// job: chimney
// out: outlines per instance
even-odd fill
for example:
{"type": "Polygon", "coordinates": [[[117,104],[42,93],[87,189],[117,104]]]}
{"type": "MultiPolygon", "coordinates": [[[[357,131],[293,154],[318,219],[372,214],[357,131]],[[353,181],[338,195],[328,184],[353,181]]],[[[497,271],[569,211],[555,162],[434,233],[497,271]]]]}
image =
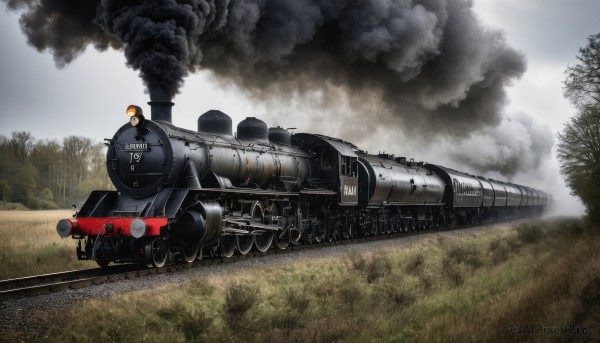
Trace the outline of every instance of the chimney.
{"type": "Polygon", "coordinates": [[[149,91],[151,101],[147,104],[151,106],[151,120],[156,121],[162,121],[172,123],[172,107],[174,104],[171,100],[169,93],[164,89],[160,87],[152,87],[149,91]]]}

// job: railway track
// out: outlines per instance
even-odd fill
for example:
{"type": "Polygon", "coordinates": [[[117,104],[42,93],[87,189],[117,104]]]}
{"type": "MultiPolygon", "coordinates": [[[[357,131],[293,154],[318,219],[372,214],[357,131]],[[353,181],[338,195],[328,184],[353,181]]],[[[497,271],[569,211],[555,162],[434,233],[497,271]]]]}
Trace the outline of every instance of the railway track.
{"type": "MultiPolygon", "coordinates": [[[[254,258],[278,254],[287,254],[303,250],[323,248],[341,245],[359,244],[363,242],[393,239],[428,233],[448,231],[444,228],[433,228],[435,229],[419,230],[410,232],[390,233],[379,235],[305,245],[291,246],[284,250],[270,249],[265,252],[251,252],[245,255],[237,255],[227,258],[214,258],[198,260],[191,263],[180,263],[167,265],[159,268],[150,268],[135,264],[117,265],[104,268],[98,268],[63,272],[4,280],[0,280],[0,301],[63,291],[69,289],[77,289],[121,280],[138,278],[157,274],[170,273],[192,268],[225,263],[233,263],[250,258],[254,258]]],[[[463,225],[452,230],[468,228],[487,224],[463,225]]],[[[496,222],[488,224],[497,224],[501,222],[496,222]]]]}

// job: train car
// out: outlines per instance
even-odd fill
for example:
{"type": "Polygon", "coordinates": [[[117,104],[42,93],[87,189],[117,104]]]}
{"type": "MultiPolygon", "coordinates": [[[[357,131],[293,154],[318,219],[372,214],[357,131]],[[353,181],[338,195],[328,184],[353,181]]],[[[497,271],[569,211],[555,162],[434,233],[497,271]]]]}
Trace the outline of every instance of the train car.
{"type": "Polygon", "coordinates": [[[484,204],[484,187],[477,176],[462,172],[438,165],[428,164],[425,166],[434,173],[441,177],[446,186],[443,201],[446,206],[446,220],[450,226],[457,224],[466,224],[481,221],[482,213],[481,209],[484,204]]]}
{"type": "Polygon", "coordinates": [[[238,124],[234,135],[230,117],[219,111],[209,111],[198,117],[198,127],[195,131],[176,127],[171,122],[172,101],[150,101],[151,119],[146,119],[141,108],[133,105],[125,110],[130,119],[107,142],[107,172],[117,191],[94,190],[73,218],[58,221],[57,231],[60,236],[77,239],[77,257],[83,260],[94,260],[103,267],[111,263],[135,262],[157,267],[163,266],[168,259],[191,262],[205,254],[226,257],[271,249],[285,249],[291,244],[310,244],[331,240],[479,222],[500,217],[514,217],[520,214],[538,214],[550,201],[540,193],[523,186],[504,184],[443,167],[385,154],[370,155],[349,142],[322,135],[306,133],[292,134],[279,126],[270,128],[261,120],[250,116],[238,124]],[[536,211],[507,211],[513,208],[532,207],[536,211]]]}
{"type": "MultiPolygon", "coordinates": [[[[359,153],[359,207],[368,211],[363,216],[371,217],[370,222],[376,221],[385,226],[388,221],[394,227],[405,230],[417,227],[422,228],[438,225],[441,219],[442,198],[446,187],[442,179],[419,163],[408,161],[403,157],[396,158],[392,155],[386,154],[370,155],[363,153],[359,153]]],[[[361,223],[362,228],[369,225],[361,223]]]]}

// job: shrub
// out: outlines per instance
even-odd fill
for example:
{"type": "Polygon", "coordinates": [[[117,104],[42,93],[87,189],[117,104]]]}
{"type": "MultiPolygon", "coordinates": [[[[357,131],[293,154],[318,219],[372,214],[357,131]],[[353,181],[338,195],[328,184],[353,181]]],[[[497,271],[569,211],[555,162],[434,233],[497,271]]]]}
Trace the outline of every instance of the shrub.
{"type": "Polygon", "coordinates": [[[383,302],[394,307],[411,305],[417,298],[418,293],[417,288],[419,284],[418,279],[411,277],[406,277],[393,280],[384,280],[379,286],[383,292],[381,292],[385,297],[383,302]]]}
{"type": "Polygon", "coordinates": [[[498,241],[499,241],[498,245],[493,246],[495,247],[490,246],[490,248],[492,255],[492,261],[494,265],[496,265],[507,260],[511,249],[510,245],[504,240],[499,239],[498,241]]]}
{"type": "Polygon", "coordinates": [[[277,328],[285,331],[286,337],[288,341],[292,330],[304,328],[307,320],[307,313],[311,303],[309,295],[304,290],[296,288],[286,288],[283,293],[284,304],[275,307],[275,311],[271,311],[270,315],[273,326],[277,328]]]}
{"type": "Polygon", "coordinates": [[[347,280],[343,280],[340,286],[338,294],[340,302],[346,307],[353,311],[357,305],[361,302],[364,296],[365,292],[363,289],[364,282],[360,282],[359,280],[353,280],[349,278],[347,280]]]}
{"type": "Polygon", "coordinates": [[[364,272],[366,268],[365,267],[367,263],[367,262],[363,255],[359,252],[355,250],[352,250],[349,255],[350,265],[353,269],[359,272],[364,272]]]}
{"type": "Polygon", "coordinates": [[[390,273],[392,269],[392,262],[389,255],[380,254],[376,254],[371,257],[366,266],[366,271],[367,281],[371,283],[384,276],[390,273]]]}
{"type": "Polygon", "coordinates": [[[214,287],[209,283],[207,278],[199,277],[192,281],[188,289],[188,293],[192,296],[207,297],[211,296],[214,292],[214,287]]]}
{"type": "Polygon", "coordinates": [[[260,291],[259,289],[245,282],[234,282],[225,290],[225,300],[223,306],[223,320],[230,330],[236,334],[245,333],[250,334],[253,332],[251,318],[249,318],[248,313],[254,306],[258,302],[260,291]]]}
{"type": "Polygon", "coordinates": [[[583,307],[591,311],[597,312],[600,311],[600,274],[596,272],[593,276],[585,285],[578,296],[579,300],[583,307]]]}
{"type": "Polygon", "coordinates": [[[447,258],[455,261],[458,263],[463,263],[476,269],[483,265],[482,257],[479,249],[473,244],[464,243],[462,244],[455,244],[451,245],[447,252],[447,258]]]}
{"type": "Polygon", "coordinates": [[[191,311],[187,311],[181,322],[181,328],[184,335],[185,335],[186,341],[208,341],[207,337],[205,337],[212,325],[214,320],[214,314],[207,311],[201,306],[197,306],[191,311]]]}
{"type": "Polygon", "coordinates": [[[542,230],[539,225],[521,224],[516,229],[518,236],[519,240],[527,244],[532,244],[538,242],[542,237],[542,230]]]}
{"type": "Polygon", "coordinates": [[[421,253],[416,253],[409,257],[409,258],[408,262],[406,266],[406,271],[410,273],[416,274],[420,272],[423,268],[424,262],[425,262],[425,258],[423,254],[421,253]]]}
{"type": "Polygon", "coordinates": [[[364,275],[369,283],[373,282],[392,271],[392,261],[388,255],[381,253],[376,254],[367,259],[361,254],[355,251],[350,254],[350,264],[353,269],[364,275]]]}
{"type": "Polygon", "coordinates": [[[460,285],[471,275],[473,271],[483,266],[483,258],[481,250],[472,242],[451,243],[446,249],[445,255],[442,260],[442,264],[445,275],[456,285],[460,285]]]}

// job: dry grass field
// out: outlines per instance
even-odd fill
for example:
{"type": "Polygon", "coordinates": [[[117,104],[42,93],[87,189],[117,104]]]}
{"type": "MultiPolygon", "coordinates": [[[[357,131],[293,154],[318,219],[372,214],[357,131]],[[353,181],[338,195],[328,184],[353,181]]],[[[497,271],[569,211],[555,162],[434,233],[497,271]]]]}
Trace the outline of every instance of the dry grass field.
{"type": "MultiPolygon", "coordinates": [[[[444,342],[551,341],[598,341],[600,336],[600,241],[597,228],[577,219],[557,218],[518,224],[501,230],[484,231],[469,236],[438,236],[408,248],[392,249],[375,253],[352,253],[344,257],[309,262],[301,261],[279,268],[248,269],[236,274],[194,279],[187,284],[163,285],[154,289],[114,295],[107,298],[89,300],[72,307],[57,310],[49,309],[48,318],[62,318],[59,325],[51,319],[36,335],[48,341],[95,342],[115,341],[164,342],[224,341],[233,342],[300,342],[411,341],[444,342]]],[[[0,279],[95,266],[94,262],[76,261],[73,239],[61,240],[55,232],[55,223],[61,218],[69,217],[71,211],[0,211],[0,279]]],[[[0,341],[18,341],[28,337],[19,327],[4,333],[0,341]]]]}
{"type": "Polygon", "coordinates": [[[86,261],[78,261],[75,254],[76,241],[70,238],[61,239],[56,232],[56,222],[63,218],[71,218],[72,210],[51,210],[49,211],[0,211],[0,279],[7,279],[69,270],[96,267],[95,263],[86,261]]]}
{"type": "MultiPolygon", "coordinates": [[[[516,225],[513,229],[485,231],[471,236],[436,237],[411,247],[374,253],[353,253],[340,258],[312,262],[300,261],[281,267],[253,269],[207,278],[194,278],[187,284],[164,285],[151,290],[139,291],[91,300],[47,316],[61,319],[60,323],[52,322],[40,335],[49,341],[92,342],[120,341],[139,342],[380,342],[414,341],[425,342],[584,341],[600,339],[600,243],[596,229],[587,227],[575,219],[554,219],[516,225]]],[[[19,332],[8,332],[6,337],[13,341],[20,338],[19,332]]]]}

